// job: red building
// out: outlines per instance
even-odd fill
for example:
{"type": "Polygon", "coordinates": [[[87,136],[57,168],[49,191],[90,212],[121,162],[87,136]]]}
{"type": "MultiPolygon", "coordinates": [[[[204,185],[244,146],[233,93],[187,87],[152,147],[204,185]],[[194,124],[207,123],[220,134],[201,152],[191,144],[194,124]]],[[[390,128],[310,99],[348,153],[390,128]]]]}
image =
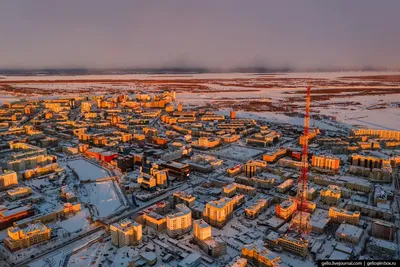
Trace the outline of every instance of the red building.
{"type": "Polygon", "coordinates": [[[29,217],[34,215],[34,209],[29,206],[25,206],[9,210],[6,207],[2,206],[0,208],[0,230],[6,229],[7,228],[13,226],[13,222],[29,217]]]}
{"type": "Polygon", "coordinates": [[[396,229],[396,227],[393,223],[386,221],[375,219],[372,224],[372,236],[378,238],[389,240],[393,240],[396,229]]]}
{"type": "Polygon", "coordinates": [[[103,161],[108,163],[112,161],[114,159],[118,157],[118,153],[113,152],[109,151],[105,151],[104,149],[96,148],[93,148],[89,149],[84,153],[88,156],[92,158],[94,158],[100,161],[103,161]]]}

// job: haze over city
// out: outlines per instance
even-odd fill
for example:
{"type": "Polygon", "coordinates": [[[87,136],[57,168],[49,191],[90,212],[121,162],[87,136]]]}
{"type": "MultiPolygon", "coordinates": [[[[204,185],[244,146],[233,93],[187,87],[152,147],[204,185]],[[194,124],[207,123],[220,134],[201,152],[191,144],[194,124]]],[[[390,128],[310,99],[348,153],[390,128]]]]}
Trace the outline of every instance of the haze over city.
{"type": "Polygon", "coordinates": [[[173,1],[52,1],[2,1],[0,9],[0,267],[233,267],[398,266],[400,261],[400,1],[285,1],[173,1]]]}
{"type": "Polygon", "coordinates": [[[378,69],[399,70],[400,20],[398,13],[400,2],[395,0],[381,1],[246,1],[157,1],[62,1],[41,0],[37,1],[3,1],[0,11],[0,69],[19,68],[148,68],[193,67],[230,70],[239,67],[261,67],[275,69],[306,70],[343,70],[378,69]]]}

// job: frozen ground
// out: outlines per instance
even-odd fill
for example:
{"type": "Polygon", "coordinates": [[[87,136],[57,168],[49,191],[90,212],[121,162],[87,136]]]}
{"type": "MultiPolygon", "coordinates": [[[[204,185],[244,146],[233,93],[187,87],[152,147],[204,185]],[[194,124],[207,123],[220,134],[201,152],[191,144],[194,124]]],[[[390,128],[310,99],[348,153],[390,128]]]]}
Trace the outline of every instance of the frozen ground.
{"type": "Polygon", "coordinates": [[[81,230],[82,230],[90,226],[90,222],[86,218],[91,216],[90,215],[88,209],[82,208],[82,210],[71,217],[65,220],[56,222],[57,226],[61,227],[62,228],[68,232],[71,233],[81,230]]]}
{"type": "Polygon", "coordinates": [[[123,206],[116,191],[114,186],[113,181],[105,181],[101,182],[84,184],[85,194],[82,198],[86,202],[94,206],[94,211],[95,215],[101,218],[108,216],[115,212],[118,209],[123,206]]]}
{"type": "Polygon", "coordinates": [[[68,263],[68,266],[82,267],[85,266],[99,266],[98,260],[101,254],[104,243],[94,243],[94,244],[71,256],[71,257],[68,263]]]}
{"type": "Polygon", "coordinates": [[[61,266],[64,256],[62,252],[60,252],[52,256],[41,259],[37,261],[33,262],[28,266],[31,267],[56,267],[61,266]]]}
{"type": "Polygon", "coordinates": [[[80,159],[78,160],[68,161],[67,165],[78,175],[80,180],[84,181],[89,180],[96,180],[100,178],[108,177],[110,176],[108,171],[84,159],[80,159]]]}

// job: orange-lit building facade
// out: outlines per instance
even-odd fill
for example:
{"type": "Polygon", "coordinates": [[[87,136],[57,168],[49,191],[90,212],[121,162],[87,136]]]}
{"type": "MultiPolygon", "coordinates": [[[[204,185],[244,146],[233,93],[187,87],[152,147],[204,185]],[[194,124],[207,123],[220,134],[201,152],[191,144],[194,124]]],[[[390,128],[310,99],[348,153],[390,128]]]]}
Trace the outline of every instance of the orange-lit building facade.
{"type": "Polygon", "coordinates": [[[318,168],[327,170],[331,170],[332,172],[337,173],[339,169],[340,165],[340,160],[338,157],[319,155],[313,155],[312,158],[312,166],[318,168]]]}
{"type": "Polygon", "coordinates": [[[297,204],[294,200],[290,199],[288,199],[283,202],[276,205],[276,216],[277,216],[285,220],[289,219],[297,209],[297,204]]]}
{"type": "Polygon", "coordinates": [[[347,211],[347,210],[334,207],[330,207],[329,210],[328,215],[331,220],[338,223],[342,223],[344,222],[350,224],[356,225],[359,223],[360,217],[360,212],[358,211],[347,211]]]}
{"type": "Polygon", "coordinates": [[[35,222],[37,223],[31,224],[24,228],[14,227],[10,227],[7,232],[8,236],[4,240],[4,244],[10,251],[14,251],[25,248],[28,248],[34,244],[41,243],[50,239],[51,237],[51,229],[47,227],[43,224],[39,222],[35,222]]]}
{"type": "Polygon", "coordinates": [[[128,246],[137,245],[141,242],[142,238],[142,225],[136,222],[135,222],[128,219],[119,223],[115,223],[111,225],[110,224],[111,240],[113,245],[120,247],[128,246]]]}

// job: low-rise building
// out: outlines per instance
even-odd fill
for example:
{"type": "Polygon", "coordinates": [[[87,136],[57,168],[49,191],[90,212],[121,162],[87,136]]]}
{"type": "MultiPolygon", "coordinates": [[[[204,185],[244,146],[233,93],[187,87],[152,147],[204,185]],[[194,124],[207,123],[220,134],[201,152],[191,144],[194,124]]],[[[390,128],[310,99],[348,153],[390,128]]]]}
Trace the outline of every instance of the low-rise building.
{"type": "Polygon", "coordinates": [[[174,201],[173,200],[174,205],[180,204],[182,203],[186,205],[186,206],[190,208],[194,206],[196,198],[193,195],[185,193],[186,192],[181,191],[173,193],[173,197],[174,201]]]}
{"type": "Polygon", "coordinates": [[[346,223],[354,225],[358,225],[360,218],[360,212],[358,211],[350,211],[343,209],[342,209],[335,207],[331,207],[330,206],[328,215],[330,219],[334,222],[339,223],[346,223]]]}
{"type": "Polygon", "coordinates": [[[32,189],[29,187],[18,187],[14,189],[12,189],[7,191],[7,195],[11,200],[15,200],[19,198],[22,198],[31,194],[32,194],[32,189]]]}
{"type": "Polygon", "coordinates": [[[303,257],[306,257],[308,253],[308,241],[301,238],[298,239],[296,238],[291,237],[287,235],[283,235],[283,236],[278,237],[278,242],[279,246],[281,246],[283,250],[290,252],[303,257]]]}
{"type": "Polygon", "coordinates": [[[276,216],[281,218],[285,220],[289,219],[292,215],[297,209],[297,204],[294,200],[290,199],[288,199],[283,202],[276,205],[276,216]]]}
{"type": "Polygon", "coordinates": [[[397,253],[398,245],[395,243],[385,240],[380,239],[373,237],[372,237],[368,240],[366,248],[367,247],[368,252],[379,257],[379,259],[392,259],[396,257],[397,253]]]}
{"type": "Polygon", "coordinates": [[[248,259],[248,261],[253,263],[256,266],[276,266],[280,260],[280,256],[277,254],[264,247],[262,243],[258,242],[256,242],[249,244],[245,245],[242,249],[242,255],[243,257],[248,259]]]}
{"type": "Polygon", "coordinates": [[[11,227],[7,229],[8,236],[4,239],[4,243],[7,248],[11,251],[15,251],[21,249],[30,247],[35,244],[43,242],[51,238],[51,229],[47,227],[43,224],[39,222],[35,222],[37,223],[31,224],[24,228],[15,227],[11,227]]]}
{"type": "Polygon", "coordinates": [[[335,185],[328,185],[327,189],[321,189],[320,193],[321,199],[322,202],[329,205],[338,205],[340,200],[341,194],[341,188],[335,185]]]}
{"type": "Polygon", "coordinates": [[[254,219],[264,210],[265,210],[268,204],[266,199],[260,199],[251,206],[245,209],[245,216],[250,219],[254,219]]]}
{"type": "Polygon", "coordinates": [[[353,245],[357,245],[360,241],[364,231],[363,229],[356,226],[350,224],[342,223],[337,230],[335,234],[336,239],[337,241],[341,241],[353,244],[353,245]]]}

